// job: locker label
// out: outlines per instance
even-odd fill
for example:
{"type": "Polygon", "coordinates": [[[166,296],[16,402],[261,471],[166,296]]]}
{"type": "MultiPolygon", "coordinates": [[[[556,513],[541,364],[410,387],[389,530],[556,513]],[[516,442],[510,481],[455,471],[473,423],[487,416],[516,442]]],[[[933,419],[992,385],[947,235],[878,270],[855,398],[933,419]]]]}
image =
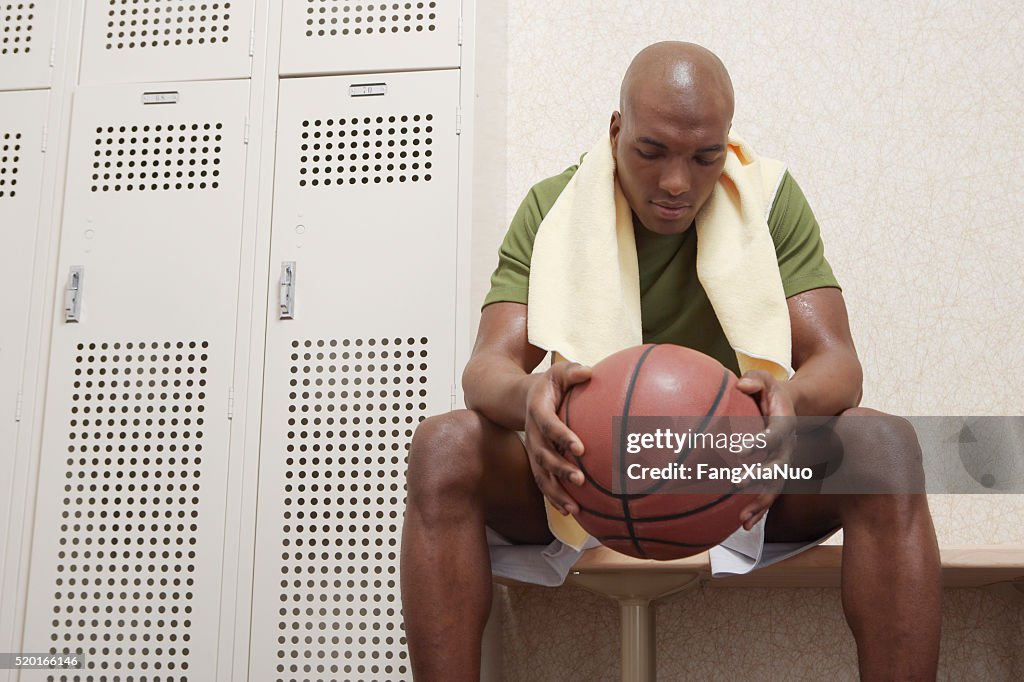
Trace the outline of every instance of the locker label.
{"type": "Polygon", "coordinates": [[[179,92],[147,92],[142,94],[142,104],[176,104],[179,100],[179,92]]]}
{"type": "Polygon", "coordinates": [[[385,95],[387,91],[387,85],[384,83],[372,83],[368,84],[354,84],[349,86],[349,94],[353,97],[376,96],[385,95]]]}

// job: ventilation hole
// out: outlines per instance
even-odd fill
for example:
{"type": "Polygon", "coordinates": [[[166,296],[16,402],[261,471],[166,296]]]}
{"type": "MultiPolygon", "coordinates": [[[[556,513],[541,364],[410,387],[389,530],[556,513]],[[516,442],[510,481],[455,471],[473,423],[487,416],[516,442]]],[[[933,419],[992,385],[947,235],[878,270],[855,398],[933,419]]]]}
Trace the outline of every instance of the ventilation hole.
{"type": "Polygon", "coordinates": [[[306,37],[318,37],[360,35],[408,34],[436,31],[437,1],[368,3],[364,0],[307,0],[306,37]]]}
{"type": "Polygon", "coordinates": [[[227,43],[230,25],[232,2],[197,2],[186,0],[109,0],[106,50],[137,49],[227,43]]]}
{"type": "MultiPolygon", "coordinates": [[[[87,654],[84,669],[100,678],[185,680],[190,664],[201,479],[207,395],[208,342],[204,341],[79,342],[75,348],[71,414],[69,418],[57,568],[50,634],[52,654],[81,651],[87,654]]],[[[91,673],[74,679],[95,679],[91,673]]]]}
{"type": "Polygon", "coordinates": [[[338,653],[338,660],[318,662],[317,675],[333,679],[366,680],[402,680],[409,675],[405,638],[403,634],[398,577],[400,532],[406,494],[405,477],[407,453],[415,428],[427,415],[428,338],[381,338],[292,340],[290,352],[289,408],[282,543],[277,680],[308,674],[305,662],[326,649],[338,653]]]}
{"type": "Polygon", "coordinates": [[[185,123],[103,126],[95,128],[93,152],[94,159],[90,185],[93,192],[124,191],[158,191],[204,189],[218,189],[220,181],[220,165],[222,161],[222,123],[185,123]]]}
{"type": "Polygon", "coordinates": [[[387,116],[315,119],[303,120],[300,144],[299,186],[336,186],[379,183],[429,182],[433,177],[429,172],[432,167],[434,122],[433,114],[395,114],[387,116]]]}
{"type": "Polygon", "coordinates": [[[32,38],[35,16],[35,2],[7,2],[0,4],[0,55],[15,54],[28,54],[31,50],[30,42],[32,38]]]}
{"type": "Polygon", "coordinates": [[[0,136],[0,198],[10,198],[16,196],[17,174],[18,175],[21,150],[21,133],[3,132],[0,136]]]}

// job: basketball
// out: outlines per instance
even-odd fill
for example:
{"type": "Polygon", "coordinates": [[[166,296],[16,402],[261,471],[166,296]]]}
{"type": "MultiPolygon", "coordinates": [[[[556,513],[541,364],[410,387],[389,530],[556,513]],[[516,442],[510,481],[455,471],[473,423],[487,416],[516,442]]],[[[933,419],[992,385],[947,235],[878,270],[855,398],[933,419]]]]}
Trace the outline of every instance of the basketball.
{"type": "MultiPolygon", "coordinates": [[[[639,558],[665,560],[690,556],[714,547],[740,527],[739,514],[758,490],[755,486],[740,494],[734,481],[720,473],[735,470],[737,449],[721,448],[725,442],[750,444],[763,427],[756,401],[736,388],[737,376],[713,358],[695,350],[670,344],[647,344],[616,352],[593,366],[590,381],[572,387],[560,406],[560,417],[584,444],[583,456],[567,456],[586,476],[583,486],[565,486],[580,508],[576,518],[586,531],[613,550],[639,558]],[[639,443],[648,443],[654,447],[641,450],[639,443]],[[663,434],[666,442],[656,442],[663,434]]],[[[764,455],[756,450],[752,455],[758,462],[764,455]]]]}

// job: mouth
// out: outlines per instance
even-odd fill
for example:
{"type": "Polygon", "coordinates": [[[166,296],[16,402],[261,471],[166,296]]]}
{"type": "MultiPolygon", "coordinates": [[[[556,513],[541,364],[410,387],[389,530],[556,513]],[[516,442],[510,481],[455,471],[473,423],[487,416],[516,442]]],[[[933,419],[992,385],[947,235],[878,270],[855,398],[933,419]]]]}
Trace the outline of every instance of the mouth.
{"type": "Polygon", "coordinates": [[[690,205],[681,205],[652,202],[656,213],[663,219],[670,220],[681,218],[686,212],[690,210],[690,205]]]}

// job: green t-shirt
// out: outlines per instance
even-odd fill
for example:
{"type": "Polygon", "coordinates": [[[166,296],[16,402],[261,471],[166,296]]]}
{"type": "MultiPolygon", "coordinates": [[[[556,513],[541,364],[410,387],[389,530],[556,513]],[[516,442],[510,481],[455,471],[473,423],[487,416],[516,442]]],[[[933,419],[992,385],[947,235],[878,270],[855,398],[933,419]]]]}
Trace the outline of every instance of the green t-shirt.
{"type": "MultiPolygon", "coordinates": [[[[661,235],[647,230],[634,215],[634,221],[640,280],[643,339],[644,343],[672,343],[696,349],[718,359],[725,366],[738,373],[737,361],[696,273],[697,238],[695,228],[677,235],[661,235]]],[[[819,227],[805,197],[794,179],[786,171],[767,220],[775,247],[786,298],[818,287],[840,287],[825,257],[819,227]]],[[[527,304],[530,265],[535,237],[540,223],[579,166],[572,166],[560,174],[534,185],[520,206],[499,249],[499,263],[491,278],[491,287],[483,305],[504,301],[527,304]]]]}

